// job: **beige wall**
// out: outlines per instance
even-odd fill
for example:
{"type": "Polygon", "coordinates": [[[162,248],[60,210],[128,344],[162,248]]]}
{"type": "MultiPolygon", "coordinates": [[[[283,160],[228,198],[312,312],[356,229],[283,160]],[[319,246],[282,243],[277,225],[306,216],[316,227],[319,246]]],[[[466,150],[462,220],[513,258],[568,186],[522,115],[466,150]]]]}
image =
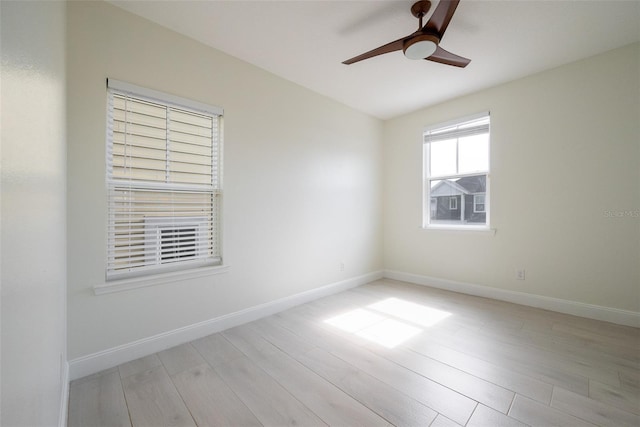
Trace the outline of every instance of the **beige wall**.
{"type": "Polygon", "coordinates": [[[69,352],[72,359],[383,268],[632,311],[640,311],[640,225],[635,217],[611,218],[606,214],[640,209],[639,135],[639,49],[638,44],[457,99],[383,123],[103,2],[71,2],[68,8],[68,104],[69,160],[68,185],[69,352]],[[225,108],[225,136],[224,257],[231,270],[226,274],[95,297],[92,287],[104,283],[106,203],[105,184],[105,79],[110,77],[225,108]],[[421,230],[421,136],[422,127],[490,109],[492,120],[492,225],[497,234],[421,230]],[[515,281],[515,269],[526,268],[526,281],[515,281]]]}
{"type": "Polygon", "coordinates": [[[243,62],[104,3],[70,2],[68,6],[68,183],[68,256],[69,282],[68,305],[69,355],[72,359],[216,317],[377,270],[382,269],[381,160],[381,122],[243,62]],[[93,295],[93,285],[104,284],[106,249],[105,136],[106,93],[105,81],[109,77],[225,108],[224,157],[224,258],[231,270],[224,274],[99,296],[93,295]]]}
{"type": "Polygon", "coordinates": [[[640,45],[635,44],[390,120],[384,124],[384,255],[385,269],[539,295],[631,311],[640,310],[640,45]],[[487,110],[491,112],[491,225],[497,234],[447,231],[426,231],[421,229],[421,132],[424,127],[487,110]],[[526,268],[526,281],[516,281],[516,268],[526,268]],[[631,216],[609,217],[625,211],[631,211],[631,216]]]}
{"type": "Polygon", "coordinates": [[[2,66],[1,71],[1,108],[2,112],[1,135],[1,243],[1,407],[0,426],[57,426],[61,415],[66,356],[66,205],[65,64],[65,4],[61,2],[14,2],[2,1],[0,5],[2,66]]]}

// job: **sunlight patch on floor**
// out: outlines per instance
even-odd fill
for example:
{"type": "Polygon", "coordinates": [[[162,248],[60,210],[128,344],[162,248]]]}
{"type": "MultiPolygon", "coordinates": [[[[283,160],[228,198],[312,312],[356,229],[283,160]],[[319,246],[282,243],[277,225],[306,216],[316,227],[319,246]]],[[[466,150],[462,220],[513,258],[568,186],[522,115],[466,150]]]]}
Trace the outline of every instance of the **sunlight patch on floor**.
{"type": "Polygon", "coordinates": [[[359,308],[330,318],[324,322],[339,329],[356,335],[388,348],[392,348],[404,342],[423,331],[421,327],[429,327],[449,317],[451,313],[396,298],[388,298],[363,308],[359,308]]]}
{"type": "Polygon", "coordinates": [[[364,309],[356,309],[335,317],[325,320],[325,322],[344,331],[354,333],[358,331],[371,326],[384,320],[385,320],[385,317],[364,309]]]}
{"type": "Polygon", "coordinates": [[[379,344],[388,348],[393,348],[412,337],[422,332],[422,329],[418,328],[396,320],[391,319],[390,318],[355,333],[356,335],[379,344]]]}
{"type": "Polygon", "coordinates": [[[429,327],[450,316],[451,313],[396,298],[389,298],[367,307],[399,318],[425,327],[429,327]]]}

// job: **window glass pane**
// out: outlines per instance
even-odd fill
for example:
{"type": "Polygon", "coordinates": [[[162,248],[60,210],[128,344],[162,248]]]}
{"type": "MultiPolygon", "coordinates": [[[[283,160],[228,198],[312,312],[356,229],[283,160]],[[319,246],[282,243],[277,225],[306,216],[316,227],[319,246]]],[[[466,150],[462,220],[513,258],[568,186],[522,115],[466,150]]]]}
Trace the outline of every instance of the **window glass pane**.
{"type": "Polygon", "coordinates": [[[460,200],[463,193],[454,180],[430,180],[431,196],[430,222],[436,224],[460,224],[461,217],[460,200]]]}
{"type": "Polygon", "coordinates": [[[455,138],[450,140],[444,140],[430,143],[430,168],[431,176],[439,176],[456,174],[456,142],[455,138]]]}
{"type": "Polygon", "coordinates": [[[443,180],[429,180],[430,192],[430,199],[429,220],[430,224],[443,225],[481,225],[486,224],[486,217],[484,201],[485,195],[473,194],[486,192],[486,174],[481,174],[443,180]]]}
{"type": "Polygon", "coordinates": [[[458,172],[459,174],[484,171],[488,171],[488,146],[489,140],[488,134],[482,134],[459,138],[458,142],[459,168],[458,172]]]}

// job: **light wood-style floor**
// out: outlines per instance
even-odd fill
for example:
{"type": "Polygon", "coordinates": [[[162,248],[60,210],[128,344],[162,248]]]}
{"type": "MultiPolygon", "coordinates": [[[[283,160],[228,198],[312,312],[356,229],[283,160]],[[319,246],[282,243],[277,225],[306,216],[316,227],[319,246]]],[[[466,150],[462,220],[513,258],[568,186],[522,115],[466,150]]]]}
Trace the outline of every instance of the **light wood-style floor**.
{"type": "Polygon", "coordinates": [[[69,426],[252,426],[256,425],[283,426],[457,426],[640,426],[640,329],[628,327],[388,280],[381,280],[161,352],[73,382],[70,389],[69,426]]]}

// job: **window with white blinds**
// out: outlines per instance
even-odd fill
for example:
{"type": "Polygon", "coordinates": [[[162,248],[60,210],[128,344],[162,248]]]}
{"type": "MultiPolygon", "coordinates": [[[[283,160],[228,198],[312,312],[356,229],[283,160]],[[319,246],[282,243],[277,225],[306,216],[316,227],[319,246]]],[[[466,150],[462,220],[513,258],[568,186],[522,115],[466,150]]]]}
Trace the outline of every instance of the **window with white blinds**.
{"type": "Polygon", "coordinates": [[[221,264],[220,209],[222,195],[221,176],[221,109],[109,79],[108,84],[107,153],[108,224],[106,278],[110,280],[174,270],[221,264]]]}

